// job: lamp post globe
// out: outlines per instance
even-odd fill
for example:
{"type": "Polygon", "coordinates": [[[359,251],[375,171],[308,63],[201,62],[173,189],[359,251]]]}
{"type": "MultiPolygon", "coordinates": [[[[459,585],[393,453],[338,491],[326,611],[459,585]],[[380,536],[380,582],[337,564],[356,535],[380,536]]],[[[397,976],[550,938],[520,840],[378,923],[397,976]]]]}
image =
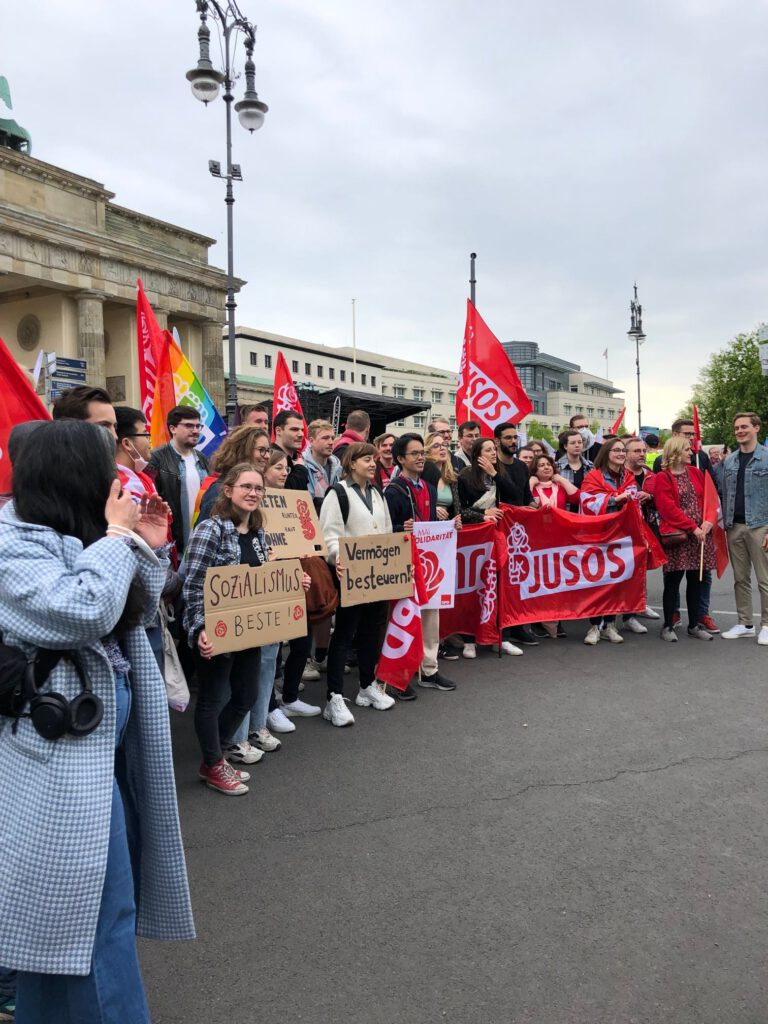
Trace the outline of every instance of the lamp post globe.
{"type": "Polygon", "coordinates": [[[217,98],[220,86],[224,79],[224,75],[211,68],[203,68],[199,66],[187,72],[186,77],[190,83],[193,96],[206,105],[217,98]]]}

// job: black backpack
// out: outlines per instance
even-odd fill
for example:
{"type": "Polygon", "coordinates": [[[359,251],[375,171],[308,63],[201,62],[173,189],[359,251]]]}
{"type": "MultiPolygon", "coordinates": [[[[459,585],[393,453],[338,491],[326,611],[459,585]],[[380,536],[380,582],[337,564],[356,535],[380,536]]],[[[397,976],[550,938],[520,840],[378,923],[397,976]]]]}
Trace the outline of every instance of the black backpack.
{"type": "Polygon", "coordinates": [[[346,526],[348,520],[350,508],[348,494],[346,489],[341,483],[337,483],[327,490],[323,499],[324,501],[328,494],[332,491],[336,494],[340,508],[343,522],[346,526]]]}

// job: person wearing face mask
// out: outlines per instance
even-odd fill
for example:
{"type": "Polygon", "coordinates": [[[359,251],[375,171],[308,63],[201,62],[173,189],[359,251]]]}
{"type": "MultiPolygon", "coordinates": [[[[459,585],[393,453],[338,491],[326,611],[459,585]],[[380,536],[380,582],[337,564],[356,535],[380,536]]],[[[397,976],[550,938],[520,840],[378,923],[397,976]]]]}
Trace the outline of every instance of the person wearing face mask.
{"type": "Polygon", "coordinates": [[[588,417],[578,414],[571,417],[569,423],[569,429],[574,429],[578,431],[582,437],[584,446],[583,451],[584,457],[593,464],[602,446],[596,439],[590,428],[588,417]]]}
{"type": "Polygon", "coordinates": [[[115,408],[117,443],[115,460],[118,466],[118,472],[123,489],[128,491],[139,501],[144,494],[150,495],[157,492],[150,477],[145,473],[151,453],[149,428],[145,416],[140,410],[124,406],[119,406],[115,408]]]}

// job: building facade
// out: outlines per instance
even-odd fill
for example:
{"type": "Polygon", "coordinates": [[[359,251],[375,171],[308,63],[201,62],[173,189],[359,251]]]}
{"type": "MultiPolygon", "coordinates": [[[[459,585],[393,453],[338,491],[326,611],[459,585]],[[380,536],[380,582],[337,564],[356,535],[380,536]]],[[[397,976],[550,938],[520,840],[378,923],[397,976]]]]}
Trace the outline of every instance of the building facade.
{"type": "Polygon", "coordinates": [[[97,182],[43,162],[9,148],[0,148],[0,336],[22,367],[31,368],[39,350],[87,360],[88,383],[107,388],[115,401],[139,406],[136,312],[136,283],[140,277],[161,327],[177,327],[183,348],[219,408],[224,408],[224,380],[221,339],[225,316],[226,274],[208,264],[208,251],[214,240],[113,204],[114,195],[97,182]]]}

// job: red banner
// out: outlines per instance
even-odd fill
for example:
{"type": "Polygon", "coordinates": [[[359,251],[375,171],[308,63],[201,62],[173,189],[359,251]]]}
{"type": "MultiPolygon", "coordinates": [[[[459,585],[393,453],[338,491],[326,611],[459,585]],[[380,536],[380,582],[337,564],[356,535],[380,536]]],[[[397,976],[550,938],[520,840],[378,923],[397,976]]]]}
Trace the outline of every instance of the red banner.
{"type": "Polygon", "coordinates": [[[537,510],[507,507],[499,527],[489,524],[465,527],[458,533],[456,598],[454,608],[440,611],[440,633],[444,637],[456,632],[473,635],[478,644],[497,643],[500,628],[533,622],[576,619],[643,611],[646,603],[645,572],[657,562],[655,556],[650,559],[646,529],[635,502],[628,502],[619,513],[587,517],[551,508],[537,510]]]}
{"type": "Polygon", "coordinates": [[[414,573],[414,596],[391,603],[386,633],[376,670],[376,678],[403,692],[419,668],[423,659],[423,633],[420,607],[428,602],[428,593],[423,566],[419,557],[419,549],[411,533],[411,549],[414,573]]]}
{"type": "MultiPolygon", "coordinates": [[[[273,423],[278,412],[285,411],[294,411],[302,418],[304,433],[304,447],[308,438],[307,425],[294,383],[283,354],[279,351],[274,380],[274,394],[272,414],[273,423]]],[[[272,442],[275,438],[274,425],[272,431],[272,442]]]]}
{"type": "Polygon", "coordinates": [[[138,344],[138,360],[141,409],[150,424],[152,417],[152,412],[158,368],[164,349],[167,347],[163,339],[163,333],[158,323],[143,289],[142,280],[137,280],[137,322],[138,344]]]}
{"type": "Polygon", "coordinates": [[[473,420],[480,423],[482,436],[493,437],[494,426],[506,422],[518,422],[533,411],[533,407],[520,381],[514,366],[499,342],[485,323],[469,299],[468,301],[464,341],[456,399],[456,423],[473,420]]]}
{"type": "Polygon", "coordinates": [[[729,554],[720,500],[714,483],[709,473],[704,472],[705,486],[702,520],[712,523],[712,536],[715,549],[718,578],[722,577],[729,565],[729,554]]]}
{"type": "Polygon", "coordinates": [[[35,391],[30,381],[0,338],[0,492],[7,494],[12,490],[12,469],[8,453],[8,440],[13,427],[20,423],[35,420],[50,420],[50,414],[35,391]]]}

